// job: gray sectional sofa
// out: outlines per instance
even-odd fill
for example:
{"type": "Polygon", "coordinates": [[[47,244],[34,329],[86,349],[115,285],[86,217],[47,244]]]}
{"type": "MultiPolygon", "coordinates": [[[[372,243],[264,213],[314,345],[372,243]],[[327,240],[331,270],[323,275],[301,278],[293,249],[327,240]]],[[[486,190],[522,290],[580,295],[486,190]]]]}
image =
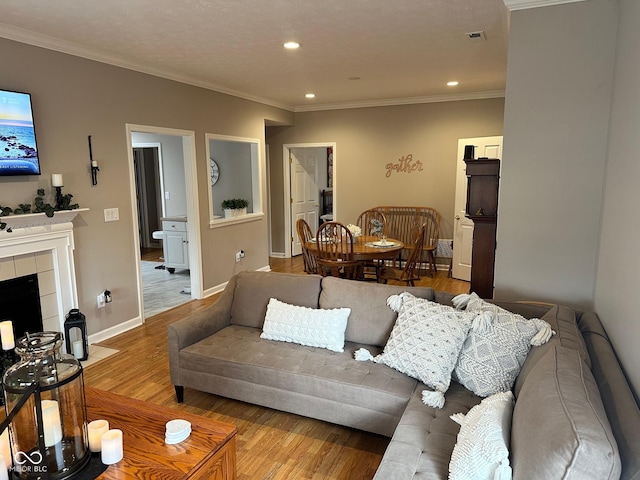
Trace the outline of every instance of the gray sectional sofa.
{"type": "MultiPolygon", "coordinates": [[[[179,402],[184,401],[185,387],[392,437],[376,475],[375,480],[445,479],[460,426],[448,417],[468,410],[483,400],[453,381],[442,409],[428,407],[422,402],[421,393],[426,387],[418,381],[380,363],[354,361],[354,351],[364,347],[374,355],[382,352],[398,315],[386,306],[388,296],[407,291],[418,297],[449,305],[453,296],[427,288],[383,285],[315,276],[257,272],[243,272],[233,277],[215,304],[167,327],[171,378],[179,402]],[[271,297],[293,305],[326,309],[350,307],[343,352],[260,338],[267,306],[271,297]]],[[[531,349],[513,389],[516,400],[512,419],[509,457],[515,479],[583,478],[640,480],[640,411],[598,317],[593,312],[577,312],[564,306],[497,302],[501,307],[527,317],[545,319],[556,333],[548,343],[531,349]]]]}

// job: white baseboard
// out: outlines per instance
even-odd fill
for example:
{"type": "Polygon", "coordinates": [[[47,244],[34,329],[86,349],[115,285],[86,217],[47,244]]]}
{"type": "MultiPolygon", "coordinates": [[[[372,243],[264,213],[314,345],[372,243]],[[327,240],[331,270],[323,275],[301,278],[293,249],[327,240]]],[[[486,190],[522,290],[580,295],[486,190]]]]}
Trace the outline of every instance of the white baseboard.
{"type": "Polygon", "coordinates": [[[99,343],[112,337],[120,334],[139,326],[143,324],[141,316],[135,318],[98,332],[94,334],[88,336],[88,343],[91,344],[99,343]]]}

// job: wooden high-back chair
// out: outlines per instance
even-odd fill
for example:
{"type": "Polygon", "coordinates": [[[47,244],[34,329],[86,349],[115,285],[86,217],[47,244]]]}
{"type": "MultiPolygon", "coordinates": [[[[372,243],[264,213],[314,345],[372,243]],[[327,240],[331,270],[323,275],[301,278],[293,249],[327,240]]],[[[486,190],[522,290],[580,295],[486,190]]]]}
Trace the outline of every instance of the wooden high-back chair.
{"type": "Polygon", "coordinates": [[[378,269],[378,282],[386,283],[391,280],[405,283],[408,286],[414,286],[416,281],[420,279],[419,271],[422,260],[423,245],[425,237],[426,224],[415,232],[415,239],[411,246],[411,251],[403,269],[387,266],[383,266],[378,269]]]}
{"type": "Polygon", "coordinates": [[[381,206],[374,209],[384,213],[386,220],[386,235],[390,238],[398,239],[404,243],[405,247],[402,251],[399,259],[401,263],[408,259],[411,253],[416,231],[424,225],[425,225],[423,248],[423,259],[429,263],[431,276],[435,275],[436,270],[435,265],[435,251],[438,243],[440,222],[441,217],[438,211],[430,207],[400,206],[381,206]]]}
{"type": "Polygon", "coordinates": [[[374,235],[371,230],[375,228],[375,222],[378,222],[381,226],[382,230],[379,234],[386,234],[385,230],[386,228],[386,218],[383,212],[379,210],[374,209],[366,210],[359,215],[356,221],[356,225],[360,227],[363,235],[374,235]]]}
{"type": "Polygon", "coordinates": [[[324,276],[333,276],[350,279],[360,279],[363,265],[358,261],[354,260],[353,249],[353,238],[351,233],[347,227],[339,222],[331,221],[323,224],[319,227],[316,233],[317,250],[318,250],[317,260],[319,273],[324,276]]]}
{"type": "Polygon", "coordinates": [[[304,219],[298,219],[296,223],[296,228],[302,250],[304,269],[305,272],[311,274],[318,274],[318,266],[316,256],[310,253],[305,245],[313,238],[313,234],[309,225],[304,219]]]}

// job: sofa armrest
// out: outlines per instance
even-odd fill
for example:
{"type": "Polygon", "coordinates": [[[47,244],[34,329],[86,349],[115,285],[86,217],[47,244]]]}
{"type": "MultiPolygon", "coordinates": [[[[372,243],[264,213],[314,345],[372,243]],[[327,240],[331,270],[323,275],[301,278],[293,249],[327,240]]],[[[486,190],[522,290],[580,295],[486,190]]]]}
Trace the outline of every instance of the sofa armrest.
{"type": "Polygon", "coordinates": [[[186,347],[212,335],[216,332],[231,324],[231,309],[235,288],[235,276],[229,282],[217,301],[203,310],[195,312],[185,318],[171,324],[167,327],[170,374],[172,383],[177,386],[181,385],[179,362],[179,352],[186,347]]]}

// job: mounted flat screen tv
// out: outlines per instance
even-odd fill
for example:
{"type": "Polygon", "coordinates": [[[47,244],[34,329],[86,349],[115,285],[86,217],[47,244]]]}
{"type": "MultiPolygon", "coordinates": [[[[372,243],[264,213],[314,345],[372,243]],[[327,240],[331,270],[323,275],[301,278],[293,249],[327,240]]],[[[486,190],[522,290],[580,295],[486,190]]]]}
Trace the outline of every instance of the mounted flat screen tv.
{"type": "Polygon", "coordinates": [[[41,173],[32,111],[30,94],[10,91],[0,90],[0,176],[31,175],[37,175],[41,173]]]}

